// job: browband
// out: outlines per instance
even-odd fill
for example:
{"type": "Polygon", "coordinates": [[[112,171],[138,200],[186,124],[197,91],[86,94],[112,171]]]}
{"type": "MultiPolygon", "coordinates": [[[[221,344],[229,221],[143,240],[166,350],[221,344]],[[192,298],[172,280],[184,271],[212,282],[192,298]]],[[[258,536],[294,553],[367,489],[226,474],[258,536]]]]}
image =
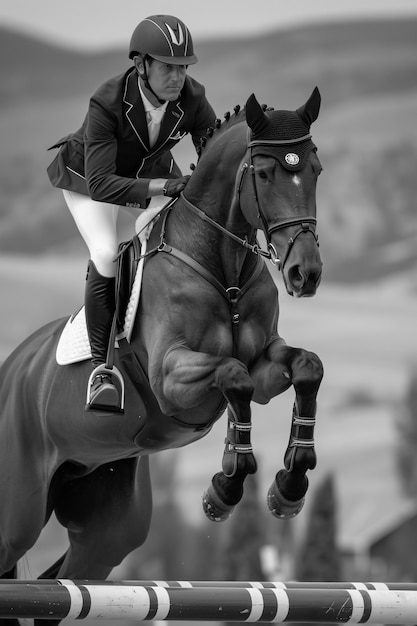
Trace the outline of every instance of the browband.
{"type": "Polygon", "coordinates": [[[299,143],[306,140],[311,139],[312,135],[308,134],[299,138],[284,140],[261,140],[263,139],[257,140],[253,140],[248,142],[248,147],[252,147],[258,145],[281,145],[294,144],[299,143]]]}

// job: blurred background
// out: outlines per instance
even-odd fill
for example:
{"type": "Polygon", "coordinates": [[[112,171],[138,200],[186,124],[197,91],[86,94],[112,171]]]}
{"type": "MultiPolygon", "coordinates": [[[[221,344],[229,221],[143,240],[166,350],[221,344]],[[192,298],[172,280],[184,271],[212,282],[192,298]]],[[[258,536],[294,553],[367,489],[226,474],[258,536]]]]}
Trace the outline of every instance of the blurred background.
{"type": "MultiPolygon", "coordinates": [[[[201,507],[201,493],[220,466],[226,425],[223,419],[205,439],[183,450],[153,457],[155,523],[147,543],[115,570],[114,577],[157,579],[307,579],[417,580],[417,381],[416,358],[417,264],[417,6],[415,1],[369,0],[315,3],[268,0],[262,3],[212,1],[205,6],[189,1],[132,2],[122,0],[107,7],[97,0],[63,2],[16,0],[0,6],[0,317],[0,357],[1,361],[33,330],[55,317],[68,316],[82,303],[87,252],[58,191],[51,187],[45,169],[55,154],[46,148],[82,124],[89,97],[104,80],[128,69],[127,45],[134,27],[146,15],[171,12],[184,20],[193,34],[199,62],[189,72],[203,84],[219,118],[254,92],[258,100],[276,108],[299,108],[317,84],[322,94],[322,110],[312,130],[324,168],[318,187],[318,227],[324,267],[323,281],[314,299],[292,301],[276,275],[281,305],[280,332],[288,343],[316,351],[324,362],[325,376],[320,394],[316,435],[318,467],[311,475],[307,504],[299,518],[285,523],[272,519],[266,511],[265,494],[281,464],[288,439],[293,395],[290,391],[264,407],[253,406],[253,439],[260,472],[248,483],[244,499],[227,525],[206,523],[201,507]]],[[[65,534],[52,519],[27,565],[26,578],[35,577],[65,550],[65,534]]],[[[190,143],[184,141],[175,154],[185,173],[196,158],[190,143]]],[[[131,223],[121,218],[121,238],[132,236],[131,223]]]]}

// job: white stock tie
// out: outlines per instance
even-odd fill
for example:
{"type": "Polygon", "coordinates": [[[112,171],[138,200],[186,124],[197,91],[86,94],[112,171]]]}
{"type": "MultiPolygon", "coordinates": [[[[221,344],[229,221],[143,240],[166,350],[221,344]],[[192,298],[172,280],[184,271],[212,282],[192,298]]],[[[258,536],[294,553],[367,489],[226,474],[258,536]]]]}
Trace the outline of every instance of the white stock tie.
{"type": "Polygon", "coordinates": [[[165,109],[152,109],[147,111],[149,142],[151,148],[153,147],[158,137],[162,120],[165,113],[165,109]]]}

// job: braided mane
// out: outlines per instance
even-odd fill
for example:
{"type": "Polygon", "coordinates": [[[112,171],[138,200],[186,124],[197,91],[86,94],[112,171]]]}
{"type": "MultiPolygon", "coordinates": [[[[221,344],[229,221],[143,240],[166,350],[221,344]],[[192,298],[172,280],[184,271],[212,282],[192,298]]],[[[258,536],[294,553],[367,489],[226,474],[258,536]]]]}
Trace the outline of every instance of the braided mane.
{"type": "MultiPolygon", "coordinates": [[[[234,113],[226,112],[224,115],[224,120],[217,118],[214,127],[209,127],[206,132],[206,136],[201,138],[200,144],[197,148],[198,157],[200,157],[210,139],[215,135],[217,137],[222,133],[244,120],[246,116],[245,113],[245,107],[241,107],[240,105],[236,105],[233,109],[234,113]]],[[[267,105],[262,105],[263,111],[267,110],[267,105]]]]}

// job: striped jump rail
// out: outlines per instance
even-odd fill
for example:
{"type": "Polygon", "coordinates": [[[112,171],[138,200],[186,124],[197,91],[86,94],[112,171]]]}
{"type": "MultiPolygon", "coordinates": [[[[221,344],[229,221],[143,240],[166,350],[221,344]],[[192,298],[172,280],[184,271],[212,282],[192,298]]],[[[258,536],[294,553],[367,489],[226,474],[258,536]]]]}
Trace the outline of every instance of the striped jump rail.
{"type": "Polygon", "coordinates": [[[0,619],[8,618],[63,619],[85,619],[159,621],[269,622],[274,623],[292,622],[394,624],[417,625],[417,583],[337,583],[197,581],[79,581],[62,579],[54,581],[46,580],[21,581],[0,579],[0,619]]]}

